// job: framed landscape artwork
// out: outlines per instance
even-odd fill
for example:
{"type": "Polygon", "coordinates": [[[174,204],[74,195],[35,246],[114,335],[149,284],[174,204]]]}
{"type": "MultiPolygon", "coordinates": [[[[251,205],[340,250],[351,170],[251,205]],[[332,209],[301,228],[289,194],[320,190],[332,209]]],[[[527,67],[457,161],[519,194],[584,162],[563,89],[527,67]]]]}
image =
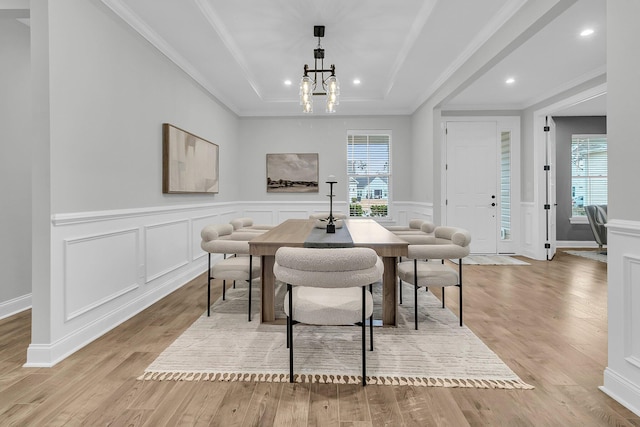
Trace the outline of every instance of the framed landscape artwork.
{"type": "Polygon", "coordinates": [[[267,192],[292,193],[305,192],[318,192],[318,153],[282,153],[280,154],[267,154],[266,161],[267,183],[267,192]]]}
{"type": "Polygon", "coordinates": [[[218,145],[208,141],[165,122],[163,128],[163,193],[219,193],[219,149],[218,145]]]}

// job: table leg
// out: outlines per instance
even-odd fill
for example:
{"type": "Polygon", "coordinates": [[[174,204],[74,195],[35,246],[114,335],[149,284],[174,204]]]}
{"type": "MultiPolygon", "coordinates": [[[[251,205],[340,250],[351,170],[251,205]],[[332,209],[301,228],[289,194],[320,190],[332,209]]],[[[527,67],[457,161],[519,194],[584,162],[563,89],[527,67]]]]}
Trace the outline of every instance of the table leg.
{"type": "Polygon", "coordinates": [[[273,271],[275,260],[275,256],[262,256],[261,261],[261,322],[275,322],[275,277],[273,271]]]}
{"type": "Polygon", "coordinates": [[[396,288],[396,257],[383,257],[384,272],[383,277],[382,303],[383,307],[383,325],[388,326],[397,326],[397,316],[396,311],[398,302],[396,288]]]}

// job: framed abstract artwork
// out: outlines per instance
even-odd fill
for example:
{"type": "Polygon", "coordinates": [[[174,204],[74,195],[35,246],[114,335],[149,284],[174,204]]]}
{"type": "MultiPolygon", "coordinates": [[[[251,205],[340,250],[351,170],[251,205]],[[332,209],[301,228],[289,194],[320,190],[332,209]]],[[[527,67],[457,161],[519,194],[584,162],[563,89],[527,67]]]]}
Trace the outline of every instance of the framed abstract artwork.
{"type": "Polygon", "coordinates": [[[219,193],[219,149],[218,145],[197,136],[165,122],[162,127],[163,139],[163,193],[219,193]]]}
{"type": "Polygon", "coordinates": [[[267,154],[266,161],[267,183],[267,192],[280,193],[318,192],[318,153],[281,153],[277,154],[267,154]]]}

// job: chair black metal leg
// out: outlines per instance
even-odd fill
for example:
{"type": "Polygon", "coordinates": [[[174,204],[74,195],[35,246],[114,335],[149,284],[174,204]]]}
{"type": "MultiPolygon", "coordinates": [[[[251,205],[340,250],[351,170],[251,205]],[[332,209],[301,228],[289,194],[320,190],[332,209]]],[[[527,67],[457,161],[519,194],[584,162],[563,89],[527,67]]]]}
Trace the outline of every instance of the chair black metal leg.
{"type": "Polygon", "coordinates": [[[362,365],[363,369],[362,374],[362,385],[365,386],[366,384],[366,329],[365,331],[366,325],[366,290],[364,286],[362,286],[362,365]]]}
{"type": "Polygon", "coordinates": [[[211,273],[211,255],[209,252],[208,257],[208,282],[207,303],[207,314],[208,318],[210,316],[211,296],[211,278],[212,280],[211,273]]]}
{"type": "Polygon", "coordinates": [[[226,300],[226,280],[223,280],[223,300],[226,300]]]}
{"type": "Polygon", "coordinates": [[[415,330],[418,330],[418,284],[417,263],[417,259],[414,259],[414,316],[415,330]]]}
{"type": "MultiPolygon", "coordinates": [[[[425,285],[425,292],[428,292],[429,291],[429,287],[425,285]]],[[[427,262],[430,260],[426,259],[423,261],[427,262]]],[[[444,263],[444,259],[442,262],[444,263]]]]}
{"type": "MultiPolygon", "coordinates": [[[[398,279],[399,287],[399,304],[402,304],[403,302],[403,294],[402,285],[402,281],[399,277],[398,279]]],[[[399,262],[403,261],[402,260],[402,257],[399,257],[399,262]]]]}
{"type": "Polygon", "coordinates": [[[288,324],[289,346],[289,363],[290,383],[294,383],[293,368],[293,333],[292,329],[293,325],[293,301],[292,288],[291,284],[287,284],[287,290],[289,294],[289,309],[288,324]]]}
{"type": "Polygon", "coordinates": [[[462,289],[463,291],[462,284],[462,259],[459,259],[459,310],[459,314],[460,326],[463,326],[463,294],[462,289]]]}
{"type": "MultiPolygon", "coordinates": [[[[370,332],[370,350],[372,351],[374,350],[373,339],[373,310],[369,320],[370,332]]],[[[373,296],[373,292],[372,290],[373,286],[371,283],[369,286],[369,291],[373,296]]]]}
{"type": "Polygon", "coordinates": [[[445,308],[445,287],[442,287],[442,308],[445,308]]]}
{"type": "Polygon", "coordinates": [[[250,255],[249,258],[249,279],[248,284],[249,288],[248,297],[248,321],[251,321],[251,312],[252,292],[252,255],[250,255]]]}

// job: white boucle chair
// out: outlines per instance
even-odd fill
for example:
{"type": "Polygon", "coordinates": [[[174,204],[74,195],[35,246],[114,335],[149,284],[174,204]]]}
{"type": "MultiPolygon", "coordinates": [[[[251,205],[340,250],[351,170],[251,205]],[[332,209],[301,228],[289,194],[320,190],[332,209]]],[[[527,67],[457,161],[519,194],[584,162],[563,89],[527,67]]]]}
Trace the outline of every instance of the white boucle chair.
{"type": "Polygon", "coordinates": [[[414,234],[428,233],[432,233],[434,228],[435,228],[434,224],[429,221],[424,220],[420,219],[410,219],[408,226],[397,225],[393,225],[385,226],[385,228],[397,235],[414,234]],[[423,226],[425,227],[423,230],[423,226]]]}
{"type": "Polygon", "coordinates": [[[430,244],[409,244],[407,257],[410,261],[400,262],[396,268],[401,288],[403,281],[414,285],[415,323],[415,329],[418,329],[417,291],[419,287],[442,286],[442,306],[445,307],[445,293],[444,288],[450,286],[457,286],[459,290],[459,316],[460,326],[463,325],[462,259],[468,255],[470,250],[469,245],[471,241],[470,233],[463,228],[441,226],[434,229],[434,242],[430,244]],[[427,261],[432,260],[457,259],[458,259],[458,272],[446,265],[427,261]]]}
{"type": "MultiPolygon", "coordinates": [[[[313,213],[309,215],[309,219],[313,219],[320,220],[328,219],[329,215],[329,212],[316,212],[318,213],[313,213]]],[[[333,212],[333,215],[334,219],[347,219],[347,215],[343,213],[339,212],[333,212]]]]}
{"type": "Polygon", "coordinates": [[[236,218],[230,221],[230,223],[233,227],[233,232],[246,232],[263,233],[275,227],[271,225],[257,225],[253,223],[253,219],[248,217],[243,217],[241,218],[236,218]]]}
{"type": "MultiPolygon", "coordinates": [[[[315,227],[320,228],[326,228],[328,221],[329,216],[329,212],[318,212],[309,215],[309,219],[315,219],[315,227]]],[[[343,213],[337,212],[333,213],[334,224],[336,228],[342,228],[344,224],[344,220],[347,219],[347,215],[343,213]]]]}
{"type": "Polygon", "coordinates": [[[223,279],[223,301],[226,297],[226,280],[242,280],[248,282],[248,320],[251,321],[252,279],[260,277],[260,263],[258,257],[255,261],[249,253],[249,240],[256,236],[256,233],[244,232],[234,233],[232,224],[215,224],[204,227],[201,232],[201,248],[208,253],[208,281],[207,304],[207,315],[210,316],[211,298],[211,279],[223,279]],[[222,254],[224,258],[211,266],[211,254],[222,254]],[[226,257],[230,254],[237,256],[226,257]]]}
{"type": "Polygon", "coordinates": [[[366,386],[366,334],[365,329],[366,319],[370,318],[370,344],[373,351],[373,330],[372,325],[373,301],[371,290],[365,288],[382,279],[383,271],[383,264],[374,250],[369,248],[299,248],[283,247],[278,249],[275,256],[274,273],[276,279],[287,284],[287,292],[284,299],[284,306],[287,317],[287,343],[289,348],[290,382],[294,382],[293,367],[293,322],[317,325],[349,325],[361,323],[362,331],[362,384],[366,386]]]}

